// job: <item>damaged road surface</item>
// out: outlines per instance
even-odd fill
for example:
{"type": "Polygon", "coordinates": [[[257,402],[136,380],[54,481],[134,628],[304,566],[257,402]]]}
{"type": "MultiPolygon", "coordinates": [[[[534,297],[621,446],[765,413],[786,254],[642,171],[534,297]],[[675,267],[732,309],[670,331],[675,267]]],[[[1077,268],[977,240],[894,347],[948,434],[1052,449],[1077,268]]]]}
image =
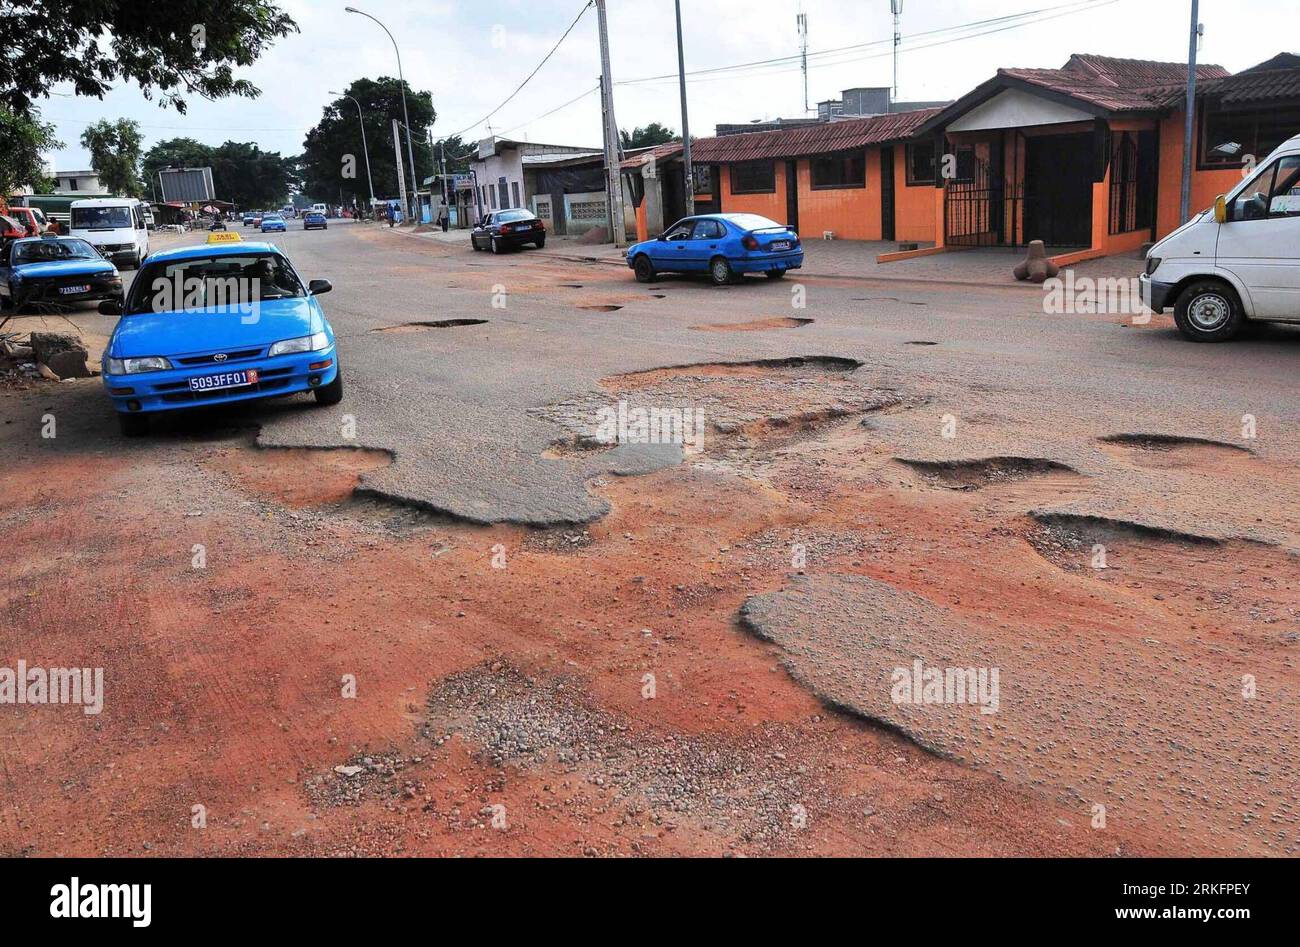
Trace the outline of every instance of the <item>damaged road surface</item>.
{"type": "Polygon", "coordinates": [[[1300,427],[1294,383],[1300,333],[1282,328],[1220,347],[1182,343],[1166,316],[1135,327],[1119,316],[1044,316],[1040,290],[789,278],[725,286],[667,278],[648,293],[622,268],[534,253],[491,256],[382,229],[354,226],[278,236],[304,277],[332,280],[326,306],[348,374],[345,401],[326,410],[304,398],[165,418],[148,439],[121,441],[98,380],[26,381],[0,391],[0,651],[33,667],[103,668],[102,712],[58,705],[1,708],[0,851],[7,855],[497,854],[1295,855],[1300,626],[1300,427]],[[190,827],[195,804],[207,814],[204,832],[190,827]]]}

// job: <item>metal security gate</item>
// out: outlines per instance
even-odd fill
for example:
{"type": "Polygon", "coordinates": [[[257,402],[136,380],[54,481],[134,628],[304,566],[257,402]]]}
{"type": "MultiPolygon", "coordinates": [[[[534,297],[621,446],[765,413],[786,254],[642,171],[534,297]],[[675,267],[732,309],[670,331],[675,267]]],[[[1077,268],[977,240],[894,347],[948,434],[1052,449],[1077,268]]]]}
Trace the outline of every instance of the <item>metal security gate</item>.
{"type": "Polygon", "coordinates": [[[993,173],[988,163],[970,152],[958,155],[956,178],[946,182],[944,190],[945,243],[950,246],[976,247],[1006,245],[1015,246],[1021,243],[1021,219],[1022,189],[1015,183],[993,173]]]}

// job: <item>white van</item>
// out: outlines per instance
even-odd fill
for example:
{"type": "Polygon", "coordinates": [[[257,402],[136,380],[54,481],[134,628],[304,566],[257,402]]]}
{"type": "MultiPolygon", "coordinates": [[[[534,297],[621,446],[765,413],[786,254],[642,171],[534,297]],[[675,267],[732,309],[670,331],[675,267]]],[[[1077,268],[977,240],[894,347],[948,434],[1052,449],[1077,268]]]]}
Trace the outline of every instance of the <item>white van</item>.
{"type": "Polygon", "coordinates": [[[81,238],[95,246],[119,267],[139,268],[141,260],[149,253],[149,238],[143,201],[131,198],[98,198],[73,201],[70,208],[70,236],[81,238]]]}
{"type": "Polygon", "coordinates": [[[1300,134],[1281,145],[1229,194],[1218,197],[1214,207],[1200,214],[1154,245],[1147,254],[1145,274],[1140,277],[1143,298],[1156,313],[1172,306],[1178,328],[1186,338],[1196,341],[1224,341],[1239,333],[1246,320],[1300,323],[1300,134]]]}
{"type": "Polygon", "coordinates": [[[316,203],[312,205],[312,212],[319,213],[328,217],[328,209],[326,203],[316,203]]]}

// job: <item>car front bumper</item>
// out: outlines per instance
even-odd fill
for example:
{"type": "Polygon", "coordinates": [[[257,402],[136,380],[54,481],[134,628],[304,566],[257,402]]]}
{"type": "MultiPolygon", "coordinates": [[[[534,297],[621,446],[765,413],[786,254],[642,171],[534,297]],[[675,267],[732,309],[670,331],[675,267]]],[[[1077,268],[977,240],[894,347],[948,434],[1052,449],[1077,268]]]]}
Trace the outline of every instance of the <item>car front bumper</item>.
{"type": "Polygon", "coordinates": [[[119,375],[108,375],[106,359],[104,365],[103,382],[116,410],[123,413],[147,413],[276,397],[312,390],[332,383],[339,371],[335,344],[319,351],[244,360],[233,363],[210,362],[162,371],[119,375]],[[256,369],[259,379],[255,385],[203,391],[190,391],[189,379],[201,376],[256,369]]]}
{"type": "Polygon", "coordinates": [[[36,304],[55,305],[122,297],[123,291],[121,277],[115,275],[110,277],[60,277],[56,279],[26,280],[11,289],[13,300],[16,306],[36,304]],[[60,289],[70,285],[89,285],[89,289],[83,293],[69,294],[60,293],[60,289]]]}
{"type": "Polygon", "coordinates": [[[1176,284],[1152,280],[1148,275],[1142,273],[1139,277],[1140,296],[1142,300],[1152,311],[1159,313],[1173,305],[1175,301],[1173,295],[1176,284]]]}

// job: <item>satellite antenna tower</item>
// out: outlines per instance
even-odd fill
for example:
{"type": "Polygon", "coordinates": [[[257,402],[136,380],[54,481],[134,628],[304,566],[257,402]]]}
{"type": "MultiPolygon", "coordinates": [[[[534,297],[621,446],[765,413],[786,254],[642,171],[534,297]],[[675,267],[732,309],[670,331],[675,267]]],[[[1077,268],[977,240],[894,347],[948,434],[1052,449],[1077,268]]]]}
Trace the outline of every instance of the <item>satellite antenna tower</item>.
{"type": "Polygon", "coordinates": [[[903,8],[903,0],[891,0],[891,8],[893,15],[894,28],[893,35],[893,97],[896,102],[899,97],[898,72],[898,63],[899,49],[901,42],[901,34],[900,27],[903,8]]]}
{"type": "Polygon", "coordinates": [[[808,47],[808,30],[807,17],[803,10],[801,1],[797,15],[797,28],[800,36],[801,62],[804,90],[804,109],[805,113],[812,111],[809,104],[807,55],[808,47]]]}

